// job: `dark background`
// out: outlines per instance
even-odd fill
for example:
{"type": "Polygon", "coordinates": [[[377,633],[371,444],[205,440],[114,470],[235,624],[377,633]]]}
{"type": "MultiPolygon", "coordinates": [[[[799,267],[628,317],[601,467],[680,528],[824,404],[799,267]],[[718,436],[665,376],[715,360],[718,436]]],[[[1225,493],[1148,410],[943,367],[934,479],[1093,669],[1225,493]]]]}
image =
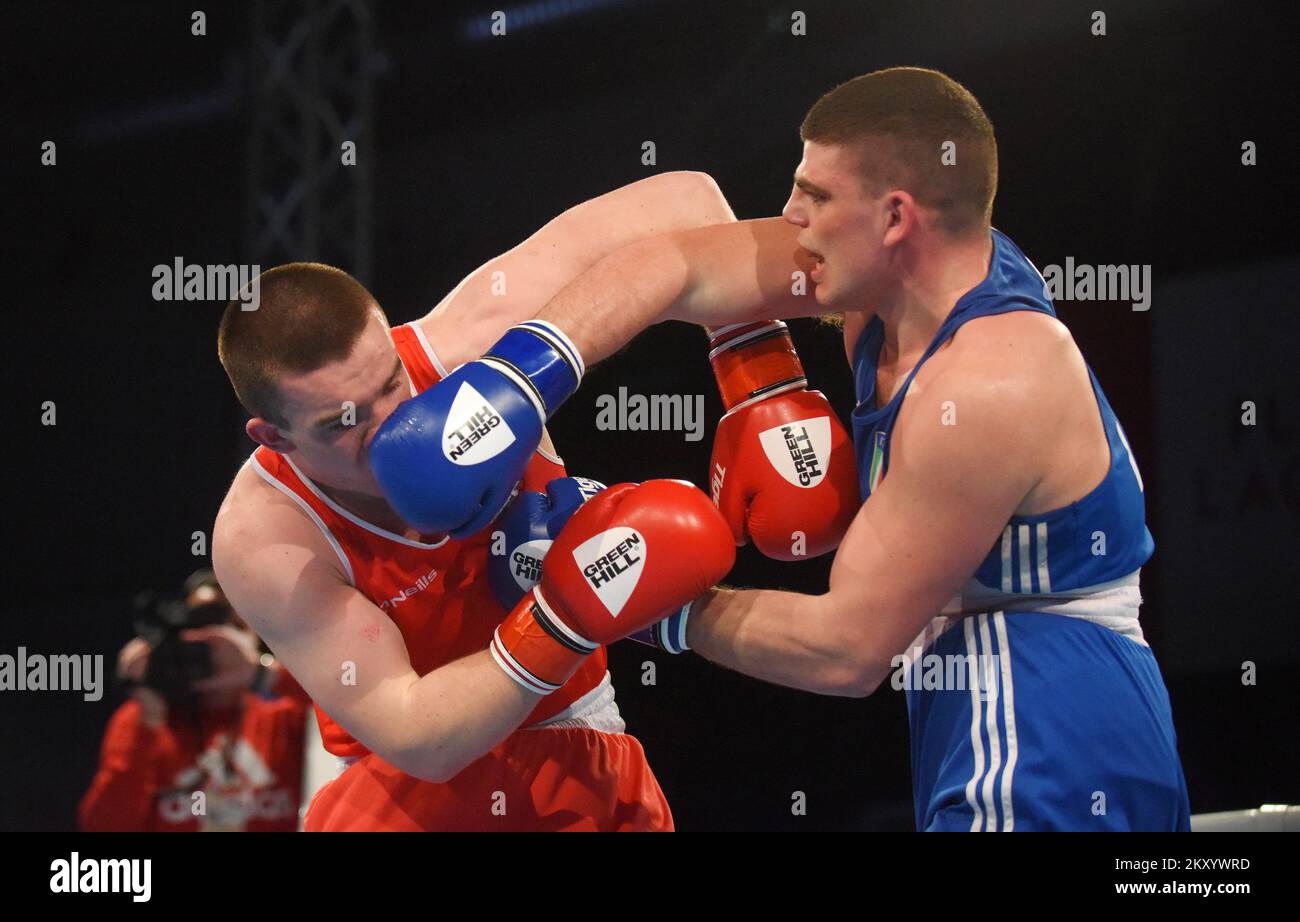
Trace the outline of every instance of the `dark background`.
{"type": "MultiPolygon", "coordinates": [[[[421,315],[465,274],[576,202],[657,171],[689,168],[713,174],[741,218],[778,213],[800,153],[796,127],[817,95],[853,75],[896,64],[935,66],[969,86],[998,129],[1002,174],[994,221],[1037,263],[1152,264],[1156,288],[1150,312],[1083,301],[1058,305],[1126,428],[1143,473],[1156,554],[1145,570],[1143,624],[1168,678],[1194,813],[1300,800],[1295,565],[1300,534],[1300,414],[1295,397],[1296,130],[1288,4],[1126,2],[1107,6],[1107,36],[1090,34],[1092,2],[802,2],[809,34],[790,35],[790,7],[770,2],[629,2],[553,4],[573,14],[472,42],[466,28],[503,4],[378,4],[376,22],[374,142],[374,268],[363,280],[398,324],[421,315]],[[1242,427],[1240,402],[1259,399],[1260,426],[1242,427]],[[1242,141],[1258,144],[1258,166],[1240,165],[1242,141]],[[641,165],[642,141],[657,142],[658,165],[641,165]],[[1198,292],[1206,323],[1183,322],[1198,292]],[[1242,686],[1242,663],[1258,665],[1258,685],[1242,686]],[[1175,420],[1187,448],[1159,435],[1175,420]]],[[[209,530],[224,491],[251,444],[240,440],[243,418],[214,355],[220,304],[152,301],[150,268],[173,261],[226,264],[245,260],[248,5],[207,4],[208,36],[192,37],[183,4],[8,4],[3,12],[5,195],[7,513],[1,652],[104,653],[107,667],[130,634],[129,599],[140,588],[172,586],[194,567],[190,533],[209,530]],[[58,142],[58,166],[39,166],[41,141],[58,142]],[[57,403],[58,426],[38,424],[45,400],[57,403]]],[[[645,746],[682,829],[910,829],[907,723],[901,694],[886,689],[865,700],[836,700],[768,686],[689,657],[648,657],[643,648],[617,645],[610,656],[623,714],[645,746]],[[791,792],[807,792],[809,816],[790,816],[791,792]],[[657,661],[657,685],[641,687],[641,663],[657,661]]],[[[711,421],[720,413],[700,331],[671,324],[648,332],[616,359],[598,368],[551,426],[570,471],[611,482],[671,475],[705,482],[709,440],[689,444],[677,433],[595,432],[595,396],[624,386],[643,393],[704,393],[711,421]]],[[[118,697],[88,705],[77,694],[0,692],[0,829],[69,829],[95,763],[99,734],[118,697]]],[[[837,333],[796,321],[795,337],[813,380],[846,417],[853,399],[837,333]]],[[[733,582],[821,591],[830,561],[778,566],[744,551],[733,582]]]]}

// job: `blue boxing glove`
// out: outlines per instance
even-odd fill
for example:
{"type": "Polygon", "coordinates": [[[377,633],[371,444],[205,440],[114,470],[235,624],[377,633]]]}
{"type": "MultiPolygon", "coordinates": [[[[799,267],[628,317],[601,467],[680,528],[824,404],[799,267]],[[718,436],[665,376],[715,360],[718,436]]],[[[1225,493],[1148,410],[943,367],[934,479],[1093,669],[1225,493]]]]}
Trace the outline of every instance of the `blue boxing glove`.
{"type": "Polygon", "coordinates": [[[423,532],[462,538],[480,531],[502,511],[540,442],[545,422],[579,386],[585,369],[577,350],[558,328],[542,321],[529,321],[511,328],[481,359],[465,364],[428,390],[400,404],[377,431],[369,449],[370,466],[389,504],[411,526],[423,532]]]}
{"type": "Polygon", "coordinates": [[[490,548],[487,571],[490,586],[497,601],[508,612],[540,581],[542,560],[568,519],[582,504],[605,488],[604,484],[582,477],[565,477],[551,480],[547,485],[546,492],[522,491],[514,499],[497,523],[500,538],[494,533],[490,548]]]}

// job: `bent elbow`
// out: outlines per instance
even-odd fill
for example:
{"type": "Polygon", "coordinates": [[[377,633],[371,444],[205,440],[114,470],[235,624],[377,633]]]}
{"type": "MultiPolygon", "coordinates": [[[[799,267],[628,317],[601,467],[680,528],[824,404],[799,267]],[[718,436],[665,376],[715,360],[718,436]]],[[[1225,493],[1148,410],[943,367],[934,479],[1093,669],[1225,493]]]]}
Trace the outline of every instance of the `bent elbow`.
{"type": "Polygon", "coordinates": [[[683,184],[683,188],[693,188],[705,191],[712,190],[713,194],[720,194],[720,190],[712,176],[706,172],[694,170],[674,170],[658,174],[653,178],[665,182],[674,182],[683,184]]]}
{"type": "Polygon", "coordinates": [[[679,200],[683,200],[691,206],[685,214],[684,227],[700,227],[735,221],[735,215],[716,180],[710,174],[700,171],[676,171],[659,175],[659,179],[671,185],[671,191],[679,200]]]}
{"type": "Polygon", "coordinates": [[[453,779],[468,763],[454,764],[461,756],[446,738],[427,730],[420,729],[413,724],[404,724],[404,732],[389,734],[386,740],[376,740],[371,749],[402,772],[424,781],[435,783],[445,783],[453,779]]]}
{"type": "Polygon", "coordinates": [[[883,666],[877,661],[859,657],[846,657],[834,665],[825,677],[824,694],[850,698],[866,698],[877,690],[889,673],[889,666],[883,666]]]}
{"type": "Polygon", "coordinates": [[[379,754],[404,773],[422,781],[440,784],[449,782],[458,774],[464,766],[452,766],[436,752],[432,752],[427,749],[405,749],[392,751],[389,755],[379,754]]]}

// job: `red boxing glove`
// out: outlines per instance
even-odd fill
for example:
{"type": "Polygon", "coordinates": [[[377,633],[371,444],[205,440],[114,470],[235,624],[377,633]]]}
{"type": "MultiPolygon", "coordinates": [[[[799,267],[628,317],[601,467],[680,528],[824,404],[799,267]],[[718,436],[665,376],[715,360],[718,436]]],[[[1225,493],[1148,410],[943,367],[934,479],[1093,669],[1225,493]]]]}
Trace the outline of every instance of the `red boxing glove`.
{"type": "Polygon", "coordinates": [[[726,411],[717,428],[710,466],[711,496],[741,546],[751,540],[764,556],[789,561],[821,555],[837,548],[861,504],[851,439],[821,392],[807,390],[805,374],[785,324],[777,320],[729,325],[710,332],[710,358],[726,411]]]}
{"type": "Polygon", "coordinates": [[[730,570],[735,560],[735,544],[730,530],[706,496],[688,482],[655,479],[642,484],[619,484],[595,496],[573,514],[544,558],[541,582],[517,605],[498,628],[490,648],[495,661],[511,678],[540,695],[561,688],[587,655],[600,646],[650,626],[708,590],[730,570]]]}

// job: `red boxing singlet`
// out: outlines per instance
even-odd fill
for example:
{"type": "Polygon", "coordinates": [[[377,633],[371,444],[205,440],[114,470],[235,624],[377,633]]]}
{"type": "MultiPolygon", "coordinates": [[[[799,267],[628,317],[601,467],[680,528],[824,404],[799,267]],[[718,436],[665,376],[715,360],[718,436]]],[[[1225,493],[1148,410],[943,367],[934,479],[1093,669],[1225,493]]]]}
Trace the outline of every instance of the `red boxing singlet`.
{"type": "MultiPolygon", "coordinates": [[[[306,829],[672,829],[671,815],[637,740],[623,733],[607,672],[607,656],[603,647],[592,654],[562,688],[540,700],[521,728],[446,784],[426,782],[404,774],[367,749],[317,707],[324,747],[335,755],[356,761],[315,796],[306,819],[306,829]]],[[[491,528],[462,541],[446,537],[426,543],[373,526],[335,504],[285,456],[260,446],[248,460],[262,478],[296,502],[324,533],[351,584],[390,617],[403,635],[413,669],[420,675],[488,647],[494,631],[506,613],[493,597],[486,575],[491,528]]],[[[419,327],[409,323],[390,332],[415,394],[437,383],[446,373],[419,327]]],[[[562,461],[538,449],[525,470],[522,489],[542,491],[551,479],[566,476],[562,461]]]]}

